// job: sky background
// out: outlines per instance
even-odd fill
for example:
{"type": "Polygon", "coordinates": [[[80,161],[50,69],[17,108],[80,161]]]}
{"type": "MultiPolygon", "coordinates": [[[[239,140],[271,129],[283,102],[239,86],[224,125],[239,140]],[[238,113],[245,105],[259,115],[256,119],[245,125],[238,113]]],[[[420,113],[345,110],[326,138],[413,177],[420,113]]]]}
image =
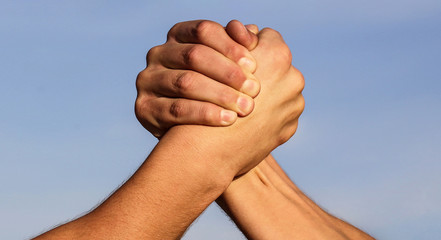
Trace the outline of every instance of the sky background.
{"type": "MultiPolygon", "coordinates": [[[[134,172],[157,142],[136,120],[132,109],[136,95],[135,80],[137,73],[145,67],[145,54],[151,47],[164,43],[167,30],[177,22],[196,19],[210,19],[225,25],[231,18],[280,31],[294,55],[293,64],[303,72],[306,82],[305,94],[306,105],[297,133],[291,140],[276,150],[274,154],[291,178],[315,201],[330,212],[363,229],[378,239],[441,239],[441,0],[379,0],[345,1],[341,0],[261,1],[191,1],[187,0],[173,1],[60,1],[0,1],[0,239],[27,239],[77,216],[93,207],[107,196],[134,172]]],[[[190,229],[184,239],[245,239],[215,204],[207,210],[190,229]]]]}

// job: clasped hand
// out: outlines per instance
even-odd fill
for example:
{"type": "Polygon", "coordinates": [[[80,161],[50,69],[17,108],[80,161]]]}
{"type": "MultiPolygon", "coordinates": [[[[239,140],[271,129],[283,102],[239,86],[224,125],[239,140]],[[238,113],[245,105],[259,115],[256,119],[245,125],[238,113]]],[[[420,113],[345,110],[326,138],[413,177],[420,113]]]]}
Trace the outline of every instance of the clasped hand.
{"type": "Polygon", "coordinates": [[[277,31],[267,28],[259,31],[255,25],[244,26],[239,21],[231,21],[225,28],[214,22],[203,20],[177,23],[169,32],[166,43],[151,49],[147,55],[147,67],[138,75],[137,82],[138,95],[135,106],[136,115],[143,126],[157,137],[162,137],[173,126],[182,125],[172,128],[173,135],[192,139],[194,146],[211,144],[212,148],[218,148],[218,153],[225,160],[221,164],[228,169],[232,169],[235,176],[245,173],[259,163],[275,148],[289,139],[296,131],[299,117],[304,108],[304,99],[301,93],[304,87],[303,75],[291,65],[292,57],[291,52],[281,36],[277,31]]]}
{"type": "Polygon", "coordinates": [[[296,131],[299,117],[304,109],[303,89],[304,81],[302,74],[291,65],[292,57],[291,52],[277,31],[267,28],[259,31],[256,25],[244,25],[237,21],[231,21],[225,28],[215,22],[200,20],[176,24],[170,31],[166,43],[151,49],[147,55],[147,67],[138,75],[135,113],[142,125],[160,140],[139,169],[113,194],[95,209],[83,216],[40,235],[37,239],[180,239],[194,220],[215,200],[249,239],[373,239],[368,235],[349,224],[325,212],[304,194],[290,179],[270,154],[272,150],[287,141],[296,131]]]}

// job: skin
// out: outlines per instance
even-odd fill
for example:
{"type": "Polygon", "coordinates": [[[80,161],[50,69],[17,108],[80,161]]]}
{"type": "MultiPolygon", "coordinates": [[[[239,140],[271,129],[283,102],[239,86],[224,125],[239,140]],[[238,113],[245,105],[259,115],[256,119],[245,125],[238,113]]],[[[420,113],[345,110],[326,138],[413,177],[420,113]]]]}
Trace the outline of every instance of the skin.
{"type": "Polygon", "coordinates": [[[327,213],[304,194],[287,176],[280,167],[272,156],[269,156],[257,166],[243,176],[233,181],[228,188],[217,201],[217,202],[234,221],[248,239],[343,239],[374,239],[367,234],[353,226],[327,213]]]}
{"type": "MultiPolygon", "coordinates": [[[[302,192],[289,178],[270,154],[256,167],[231,183],[226,191],[216,201],[234,221],[246,236],[250,239],[374,239],[367,234],[353,226],[325,212],[302,192]]],[[[257,39],[252,37],[259,32],[256,25],[247,25],[247,31],[240,22],[232,20],[225,29],[231,38],[251,51],[257,44],[257,39]]],[[[195,41],[193,37],[193,42],[198,42],[216,49],[225,49],[220,46],[223,41],[216,41],[217,46],[212,46],[212,41],[202,39],[195,41]]],[[[197,123],[197,116],[192,116],[195,120],[186,124],[197,123]]],[[[226,41],[226,45],[231,46],[231,41],[226,41]]],[[[179,97],[189,97],[181,94],[179,97]]],[[[198,117],[203,119],[203,114],[198,117]]],[[[202,120],[199,124],[205,124],[202,120]]],[[[141,79],[142,80],[149,81],[149,79],[141,79]]],[[[176,124],[172,122],[168,124],[176,124]]]]}
{"type": "Polygon", "coordinates": [[[247,29],[237,21],[230,22],[225,29],[210,21],[196,21],[177,24],[169,33],[167,43],[150,51],[147,57],[148,67],[139,74],[137,81],[138,96],[135,108],[136,115],[142,124],[161,140],[138,171],[119,189],[97,208],[85,216],[54,229],[35,239],[179,239],[194,219],[214,200],[227,212],[249,239],[371,239],[368,235],[354,227],[326,213],[302,193],[283,171],[271,155],[262,160],[271,150],[291,137],[297,127],[297,120],[303,110],[304,102],[301,93],[303,86],[303,77],[291,64],[291,55],[279,34],[268,28],[259,33],[256,26],[250,24],[247,29]],[[196,124],[228,127],[218,128],[203,126],[174,126],[180,124],[196,124]],[[245,110],[238,104],[241,97],[250,102],[245,110]],[[223,111],[230,111],[230,118],[223,118],[223,111]],[[247,80],[254,81],[255,87],[245,84],[247,80]],[[215,64],[216,68],[203,63],[208,61],[215,64]]]}
{"type": "MultiPolygon", "coordinates": [[[[247,49],[239,44],[231,45],[232,40],[224,44],[228,46],[211,45],[202,47],[202,44],[192,44],[186,43],[178,44],[171,38],[163,45],[152,48],[147,57],[148,67],[140,73],[137,80],[138,92],[138,98],[135,105],[135,111],[141,123],[157,137],[169,126],[182,123],[191,124],[195,122],[199,124],[204,123],[215,125],[221,121],[221,107],[207,102],[197,102],[187,99],[189,94],[182,94],[183,98],[175,98],[181,92],[194,92],[194,94],[219,93],[218,87],[210,87],[204,82],[211,80],[207,78],[201,79],[193,71],[202,71],[202,75],[211,77],[213,84],[224,83],[222,94],[209,94],[213,99],[213,103],[224,102],[236,103],[241,93],[233,92],[230,86],[226,88],[225,84],[234,83],[233,89],[240,90],[246,80],[262,79],[266,81],[260,81],[261,90],[258,96],[254,98],[254,103],[261,102],[258,107],[248,108],[247,117],[238,119],[235,124],[224,128],[201,128],[201,126],[183,126],[179,129],[196,128],[211,132],[217,136],[221,136],[226,131],[234,131],[235,138],[222,145],[234,148],[242,148],[240,136],[248,135],[254,132],[259,135],[254,138],[258,139],[263,135],[269,136],[264,143],[255,141],[255,148],[262,147],[267,153],[290,138],[297,128],[297,120],[304,108],[304,100],[301,94],[304,84],[303,77],[300,72],[291,65],[291,53],[279,33],[271,29],[264,29],[259,34],[259,47],[248,53],[252,56],[247,58],[261,58],[260,67],[255,70],[254,75],[240,67],[239,62],[247,54],[247,49]],[[160,71],[163,81],[167,82],[170,87],[172,98],[161,96],[153,96],[144,85],[154,84],[157,80],[160,71]],[[181,84],[177,88],[175,83],[183,81],[175,72],[183,69],[193,69],[191,73],[185,70],[187,74],[196,78],[186,78],[187,83],[181,84]],[[269,115],[282,117],[274,117],[272,124],[284,126],[280,129],[264,124],[260,117],[269,115]],[[213,50],[229,52],[240,52],[237,63],[213,50]],[[253,123],[260,127],[260,132],[252,131],[253,123]],[[240,49],[232,51],[224,51],[229,48],[240,49]],[[207,69],[217,72],[211,74],[207,69]],[[278,94],[280,98],[270,97],[278,94]],[[205,87],[198,87],[199,82],[205,87]],[[204,68],[199,65],[210,65],[204,68]],[[211,54],[208,61],[206,56],[211,54]],[[228,94],[229,89],[232,94],[228,94]],[[219,64],[210,64],[214,62],[219,64]]],[[[195,33],[194,37],[190,38],[192,42],[207,43],[206,36],[218,39],[229,37],[221,25],[207,21],[193,21],[179,24],[172,28],[170,36],[182,34],[195,33]],[[216,32],[224,37],[217,36],[212,32],[216,32]]],[[[258,155],[250,153],[254,160],[251,165],[241,164],[250,161],[237,159],[229,162],[240,168],[239,173],[244,173],[259,162],[268,154],[258,155]]],[[[249,99],[252,105],[252,98],[259,90],[251,92],[249,99]]],[[[250,42],[257,42],[256,36],[249,34],[256,39],[250,42]]],[[[220,153],[230,158],[235,158],[224,153],[220,153]]]]}
{"type": "MultiPolygon", "coordinates": [[[[142,125],[154,135],[159,138],[164,134],[165,130],[174,125],[184,124],[194,124],[214,126],[225,126],[230,125],[236,121],[237,115],[242,116],[248,115],[254,107],[253,98],[260,92],[260,84],[252,73],[256,70],[256,61],[246,48],[229,37],[222,25],[209,21],[192,21],[177,24],[169,31],[166,43],[151,49],[147,55],[147,68],[139,73],[137,80],[138,96],[135,105],[135,114],[142,125]]],[[[247,33],[248,41],[257,44],[257,35],[247,33]]]]}
{"type": "MultiPolygon", "coordinates": [[[[300,73],[291,66],[291,55],[288,48],[279,34],[272,29],[265,29],[258,33],[259,42],[255,49],[249,52],[257,64],[253,79],[241,67],[251,65],[220,58],[223,54],[218,54],[216,59],[207,58],[208,53],[213,53],[212,48],[197,47],[186,44],[175,44],[172,51],[163,47],[149,52],[148,61],[152,63],[148,68],[159,63],[167,66],[165,71],[180,71],[184,68],[203,72],[212,70],[209,65],[201,67],[202,62],[209,60],[216,63],[216,67],[224,67],[223,71],[219,71],[208,76],[222,83],[230,84],[238,92],[247,93],[248,97],[258,94],[254,99],[254,107],[243,113],[246,117],[237,118],[234,124],[220,128],[197,125],[183,125],[175,126],[160,136],[160,128],[153,129],[161,139],[147,159],[131,178],[97,208],[84,216],[56,228],[35,238],[40,239],[178,239],[207,206],[217,199],[227,188],[235,177],[242,175],[257,165],[276,147],[290,138],[296,130],[298,117],[303,110],[304,102],[301,93],[303,86],[303,79],[300,73]],[[256,82],[260,78],[260,87],[247,87],[246,80],[251,80],[256,82]],[[160,57],[175,55],[170,59],[160,57]]],[[[187,105],[182,101],[173,108],[173,103],[169,101],[169,106],[173,113],[171,118],[176,122],[183,121],[179,116],[185,116],[187,105]]],[[[207,32],[212,23],[190,25],[188,29],[200,36],[207,36],[207,32]]],[[[146,97],[139,93],[136,110],[144,110],[146,97]]],[[[218,119],[221,115],[221,111],[210,114],[200,111],[206,119],[218,119]]],[[[157,126],[164,126],[165,122],[156,121],[157,126]]],[[[137,87],[142,86],[142,81],[137,81],[137,87]]],[[[142,119],[142,113],[137,112],[138,118],[142,119]]]]}

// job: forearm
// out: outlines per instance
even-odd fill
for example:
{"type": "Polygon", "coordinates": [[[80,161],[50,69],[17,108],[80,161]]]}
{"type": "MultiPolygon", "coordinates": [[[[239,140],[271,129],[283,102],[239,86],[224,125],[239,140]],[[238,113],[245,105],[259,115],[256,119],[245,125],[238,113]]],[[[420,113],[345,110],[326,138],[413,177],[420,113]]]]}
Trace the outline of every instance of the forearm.
{"type": "Polygon", "coordinates": [[[315,208],[319,212],[323,212],[340,230],[343,233],[350,239],[373,239],[370,236],[356,227],[330,214],[326,212],[322,209],[313,201],[300,190],[292,181],[280,166],[271,154],[269,157],[265,159],[268,164],[287,184],[291,186],[294,191],[307,203],[311,206],[315,208]]]}
{"type": "Polygon", "coordinates": [[[263,162],[253,169],[247,174],[235,180],[216,202],[229,214],[246,236],[250,239],[339,239],[372,239],[371,237],[349,224],[328,214],[301,192],[293,182],[288,177],[273,158],[269,156],[263,162]]]}
{"type": "Polygon", "coordinates": [[[211,158],[210,149],[195,147],[189,138],[180,136],[180,131],[169,131],[161,140],[147,159],[134,175],[119,189],[102,204],[90,213],[74,221],[61,226],[35,239],[176,239],[180,238],[187,228],[203,211],[209,205],[224,191],[234,176],[224,172],[214,164],[209,163],[216,160],[211,158]]]}

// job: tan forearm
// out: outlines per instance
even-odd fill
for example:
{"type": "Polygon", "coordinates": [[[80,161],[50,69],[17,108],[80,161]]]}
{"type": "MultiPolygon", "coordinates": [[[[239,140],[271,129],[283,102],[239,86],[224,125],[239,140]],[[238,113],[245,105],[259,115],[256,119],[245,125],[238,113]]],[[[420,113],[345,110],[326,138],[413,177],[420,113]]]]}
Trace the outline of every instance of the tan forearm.
{"type": "Polygon", "coordinates": [[[172,131],[170,135],[164,136],[145,162],[131,178],[102,204],[90,213],[74,221],[59,227],[35,239],[169,239],[179,239],[192,222],[224,191],[234,176],[215,168],[207,163],[208,159],[216,161],[210,154],[210,149],[196,149],[190,141],[185,140],[189,138],[179,136],[178,131],[172,131]]]}
{"type": "Polygon", "coordinates": [[[328,214],[305,195],[296,186],[283,171],[273,158],[269,156],[262,163],[245,175],[240,178],[235,180],[217,201],[222,208],[230,215],[239,227],[249,239],[372,239],[371,237],[349,224],[328,214]]]}

